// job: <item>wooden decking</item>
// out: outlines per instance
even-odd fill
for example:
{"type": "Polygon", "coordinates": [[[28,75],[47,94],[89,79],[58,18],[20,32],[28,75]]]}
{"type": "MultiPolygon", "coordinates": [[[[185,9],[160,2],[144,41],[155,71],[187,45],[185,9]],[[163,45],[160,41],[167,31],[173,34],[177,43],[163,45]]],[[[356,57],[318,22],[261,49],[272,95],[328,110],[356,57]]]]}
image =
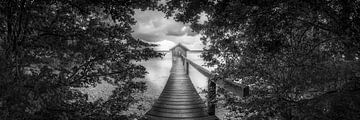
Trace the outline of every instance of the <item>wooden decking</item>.
{"type": "Polygon", "coordinates": [[[189,77],[186,73],[185,67],[182,60],[178,57],[174,63],[172,67],[171,73],[166,84],[166,85],[158,99],[152,107],[151,110],[146,113],[146,117],[150,120],[216,120],[219,119],[215,116],[209,116],[206,111],[206,107],[204,102],[200,97],[193,85],[189,77]]]}

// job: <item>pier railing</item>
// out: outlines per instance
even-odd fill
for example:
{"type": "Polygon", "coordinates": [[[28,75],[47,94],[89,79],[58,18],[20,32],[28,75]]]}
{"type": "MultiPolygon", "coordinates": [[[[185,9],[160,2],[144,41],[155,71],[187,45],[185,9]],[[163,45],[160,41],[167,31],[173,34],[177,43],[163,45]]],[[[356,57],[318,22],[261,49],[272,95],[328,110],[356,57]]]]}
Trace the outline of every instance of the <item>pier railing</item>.
{"type": "Polygon", "coordinates": [[[223,88],[228,91],[232,92],[235,95],[241,97],[245,97],[249,95],[249,87],[235,82],[230,78],[215,78],[215,74],[211,72],[203,67],[195,63],[184,56],[182,56],[180,57],[184,60],[183,61],[188,75],[189,71],[189,64],[195,68],[195,69],[208,78],[208,102],[208,111],[209,115],[215,115],[216,93],[216,88],[217,86],[223,88]]]}

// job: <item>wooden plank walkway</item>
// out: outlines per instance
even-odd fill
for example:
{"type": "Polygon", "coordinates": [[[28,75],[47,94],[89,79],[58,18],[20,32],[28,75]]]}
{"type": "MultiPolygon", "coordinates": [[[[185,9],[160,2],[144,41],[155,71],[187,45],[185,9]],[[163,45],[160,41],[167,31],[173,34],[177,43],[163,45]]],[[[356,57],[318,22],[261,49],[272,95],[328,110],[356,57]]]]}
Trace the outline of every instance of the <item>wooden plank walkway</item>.
{"type": "Polygon", "coordinates": [[[151,110],[146,113],[146,117],[150,120],[216,120],[219,119],[215,116],[209,116],[206,110],[206,106],[200,97],[193,85],[189,77],[186,73],[185,67],[181,58],[177,57],[172,67],[171,73],[165,86],[160,96],[153,106],[152,106],[151,110]]]}

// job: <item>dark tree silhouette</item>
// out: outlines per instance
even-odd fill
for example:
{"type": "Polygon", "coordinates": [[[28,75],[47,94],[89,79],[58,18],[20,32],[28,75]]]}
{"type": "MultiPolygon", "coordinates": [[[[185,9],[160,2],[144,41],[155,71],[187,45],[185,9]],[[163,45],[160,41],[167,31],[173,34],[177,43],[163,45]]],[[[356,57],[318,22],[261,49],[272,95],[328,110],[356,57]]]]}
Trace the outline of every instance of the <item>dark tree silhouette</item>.
{"type": "Polygon", "coordinates": [[[0,119],[7,119],[109,119],[129,119],[129,116],[119,114],[136,101],[130,94],[145,90],[144,83],[131,81],[134,78],[143,77],[146,72],[143,66],[133,64],[132,61],[139,61],[161,56],[156,52],[150,47],[155,46],[135,39],[131,35],[132,31],[131,26],[136,23],[133,17],[134,9],[154,9],[157,4],[157,0],[134,0],[130,1],[124,0],[117,1],[103,0],[0,0],[0,106],[0,119]],[[97,101],[93,103],[87,101],[87,95],[80,92],[77,88],[94,85],[103,80],[109,82],[117,87],[108,101],[97,101]]]}
{"type": "Polygon", "coordinates": [[[240,99],[225,93],[226,100],[230,110],[236,113],[246,113],[233,116],[237,117],[259,119],[268,119],[272,118],[285,119],[360,119],[359,84],[360,22],[360,2],[356,0],[240,0],[236,1],[226,0],[172,0],[165,3],[162,10],[169,16],[173,16],[179,21],[191,23],[193,29],[203,34],[203,42],[207,45],[202,56],[208,63],[208,65],[218,67],[215,71],[220,77],[229,76],[240,79],[243,83],[250,86],[252,97],[240,99]],[[198,22],[201,13],[205,13],[209,19],[202,25],[198,22]]]}

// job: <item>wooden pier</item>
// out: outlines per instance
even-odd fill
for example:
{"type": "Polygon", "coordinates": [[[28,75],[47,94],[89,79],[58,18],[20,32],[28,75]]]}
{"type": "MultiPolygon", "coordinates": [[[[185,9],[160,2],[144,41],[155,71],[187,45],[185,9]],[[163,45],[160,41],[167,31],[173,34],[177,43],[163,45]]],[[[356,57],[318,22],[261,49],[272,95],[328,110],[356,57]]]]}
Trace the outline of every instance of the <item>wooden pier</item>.
{"type": "Polygon", "coordinates": [[[230,78],[218,79],[214,79],[215,74],[214,74],[197,64],[186,58],[186,51],[190,51],[184,46],[179,44],[171,49],[173,62],[172,63],[171,73],[170,74],[167,82],[161,94],[158,99],[149,111],[145,115],[147,119],[152,120],[219,120],[215,115],[216,102],[216,86],[221,87],[233,93],[234,95],[242,97],[249,95],[249,87],[233,82],[230,78]],[[202,74],[208,78],[208,89],[207,106],[205,103],[200,97],[191,81],[189,77],[189,64],[202,74]]]}
{"type": "Polygon", "coordinates": [[[149,119],[154,120],[215,120],[218,118],[213,115],[209,115],[206,111],[206,105],[200,97],[193,85],[191,81],[183,64],[182,60],[179,56],[174,63],[169,77],[165,87],[163,91],[158,99],[155,103],[150,111],[146,114],[149,119]]]}

